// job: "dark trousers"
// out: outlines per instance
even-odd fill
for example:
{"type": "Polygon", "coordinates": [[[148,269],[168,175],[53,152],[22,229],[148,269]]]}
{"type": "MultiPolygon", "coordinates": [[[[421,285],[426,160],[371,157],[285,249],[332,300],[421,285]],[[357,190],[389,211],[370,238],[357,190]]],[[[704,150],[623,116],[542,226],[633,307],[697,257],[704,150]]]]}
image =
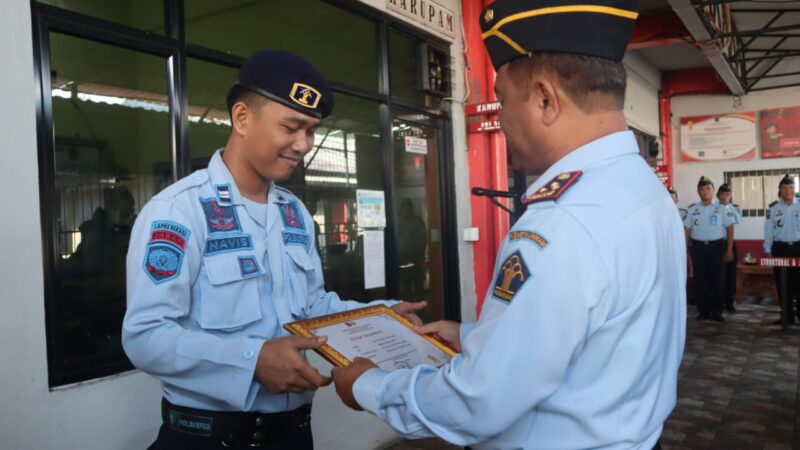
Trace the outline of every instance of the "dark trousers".
{"type": "Polygon", "coordinates": [[[173,405],[164,400],[162,406],[162,422],[157,439],[147,450],[205,450],[230,449],[251,450],[255,448],[263,450],[313,450],[313,441],[310,423],[310,405],[292,412],[269,414],[245,413],[229,413],[201,410],[173,405]]]}
{"type": "MultiPolygon", "coordinates": [[[[800,319],[800,307],[796,312],[791,298],[794,298],[800,303],[800,269],[796,268],[786,268],[787,280],[787,289],[788,299],[784,302],[787,306],[787,316],[790,321],[795,317],[795,313],[800,319]]],[[[792,243],[780,242],[773,242],[772,247],[772,255],[775,257],[800,257],[800,241],[792,243]]],[[[781,302],[784,303],[782,288],[782,269],[774,268],[774,275],[781,302]]]]}
{"type": "Polygon", "coordinates": [[[726,240],[722,239],[714,241],[700,241],[692,239],[691,255],[694,273],[695,299],[696,305],[700,313],[708,315],[721,314],[723,307],[723,288],[725,263],[724,259],[726,248],[726,240]]]}
{"type": "Polygon", "coordinates": [[[736,291],[736,269],[738,258],[738,253],[735,243],[733,249],[733,261],[725,263],[725,274],[724,303],[725,307],[730,308],[734,306],[736,291]]]}

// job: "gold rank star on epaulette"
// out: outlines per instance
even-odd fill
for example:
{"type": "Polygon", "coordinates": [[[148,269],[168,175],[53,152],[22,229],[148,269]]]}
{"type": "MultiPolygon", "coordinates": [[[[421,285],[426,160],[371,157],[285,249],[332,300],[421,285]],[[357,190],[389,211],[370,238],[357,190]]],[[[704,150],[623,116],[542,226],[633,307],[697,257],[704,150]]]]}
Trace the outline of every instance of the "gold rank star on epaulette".
{"type": "Polygon", "coordinates": [[[569,187],[575,183],[578,178],[582,175],[582,171],[573,171],[571,172],[565,172],[558,175],[551,180],[534,193],[526,197],[523,201],[523,205],[528,205],[536,202],[554,200],[558,199],[569,187]]]}

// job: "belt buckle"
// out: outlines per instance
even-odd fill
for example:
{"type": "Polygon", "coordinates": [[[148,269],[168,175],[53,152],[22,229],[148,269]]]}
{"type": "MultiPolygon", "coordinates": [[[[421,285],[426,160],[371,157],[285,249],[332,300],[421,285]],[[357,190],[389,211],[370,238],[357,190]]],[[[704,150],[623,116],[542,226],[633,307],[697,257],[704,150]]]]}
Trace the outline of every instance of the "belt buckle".
{"type": "Polygon", "coordinates": [[[709,244],[710,246],[710,241],[703,241],[704,245],[708,246],[709,244]]]}

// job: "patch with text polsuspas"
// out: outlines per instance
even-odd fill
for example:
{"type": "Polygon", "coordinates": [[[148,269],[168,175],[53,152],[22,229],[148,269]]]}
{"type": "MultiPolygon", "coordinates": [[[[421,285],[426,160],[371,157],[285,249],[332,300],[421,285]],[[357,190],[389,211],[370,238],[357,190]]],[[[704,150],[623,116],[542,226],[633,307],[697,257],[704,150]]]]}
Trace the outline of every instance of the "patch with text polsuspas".
{"type": "Polygon", "coordinates": [[[187,241],[191,233],[189,229],[179,224],[169,221],[154,221],[151,226],[150,238],[147,244],[143,267],[146,273],[153,282],[158,284],[175,278],[179,275],[183,260],[187,241]]]}

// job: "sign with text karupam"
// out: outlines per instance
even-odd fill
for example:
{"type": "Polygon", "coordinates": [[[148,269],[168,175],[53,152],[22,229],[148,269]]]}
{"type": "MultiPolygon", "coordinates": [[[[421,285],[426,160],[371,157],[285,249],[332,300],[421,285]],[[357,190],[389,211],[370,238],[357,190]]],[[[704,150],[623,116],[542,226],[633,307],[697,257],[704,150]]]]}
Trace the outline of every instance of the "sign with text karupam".
{"type": "Polygon", "coordinates": [[[426,364],[438,367],[447,363],[456,352],[432,337],[419,334],[412,330],[413,325],[399,314],[385,305],[378,305],[285,324],[284,328],[292,334],[309,337],[324,336],[328,338],[327,343],[315,351],[332,364],[339,367],[347,366],[357,357],[369,358],[383,370],[391,371],[426,364]]]}
{"type": "Polygon", "coordinates": [[[756,140],[755,113],[751,112],[744,113],[688,117],[681,118],[681,144],[680,153],[682,162],[698,162],[740,160],[752,160],[755,156],[756,140]]]}

